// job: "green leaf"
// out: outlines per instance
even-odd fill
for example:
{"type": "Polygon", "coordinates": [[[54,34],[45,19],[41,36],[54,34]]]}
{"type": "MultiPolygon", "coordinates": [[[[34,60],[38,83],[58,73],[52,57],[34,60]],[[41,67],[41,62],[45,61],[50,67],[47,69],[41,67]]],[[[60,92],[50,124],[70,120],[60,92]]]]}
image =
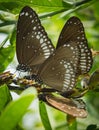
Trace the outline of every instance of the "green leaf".
{"type": "Polygon", "coordinates": [[[17,0],[14,2],[11,0],[4,0],[6,1],[1,0],[0,3],[1,1],[0,8],[0,9],[8,11],[7,10],[8,8],[10,12],[15,12],[13,13],[19,12],[19,11],[22,7],[27,5],[38,9],[43,12],[45,12],[45,9],[47,9],[47,11],[53,11],[63,9],[69,9],[73,6],[68,2],[63,2],[63,0],[57,0],[57,3],[56,0],[42,0],[42,3],[41,0],[30,0],[32,1],[28,0],[19,0],[21,1],[17,0]]]}
{"type": "Polygon", "coordinates": [[[28,108],[32,101],[33,101],[34,97],[33,95],[26,95],[28,96],[23,96],[17,100],[11,102],[6,108],[3,112],[0,117],[0,130],[13,130],[17,125],[20,120],[26,112],[28,108]]]}
{"type": "Polygon", "coordinates": [[[91,76],[89,82],[89,89],[97,89],[99,86],[99,70],[95,71],[91,76]]]}
{"type": "Polygon", "coordinates": [[[44,126],[45,130],[52,130],[50,122],[48,116],[46,108],[44,102],[41,102],[40,100],[39,105],[39,109],[42,122],[44,126]]]}
{"type": "Polygon", "coordinates": [[[13,11],[13,13],[16,8],[18,8],[19,4],[17,2],[13,2],[13,1],[9,0],[9,2],[8,1],[5,1],[6,2],[0,0],[0,10],[3,10],[8,12],[8,10],[11,12],[13,11]],[[7,10],[7,9],[9,9],[7,10]]]}
{"type": "Polygon", "coordinates": [[[99,92],[89,91],[86,96],[86,103],[89,114],[94,118],[98,119],[99,121],[99,115],[98,117],[99,113],[99,92]]]}
{"type": "Polygon", "coordinates": [[[2,110],[12,99],[11,95],[7,86],[6,85],[2,85],[1,87],[0,85],[0,113],[2,110]]]}
{"type": "Polygon", "coordinates": [[[11,35],[10,41],[11,45],[14,45],[15,47],[16,41],[16,28],[14,28],[11,35]]]}
{"type": "Polygon", "coordinates": [[[0,48],[0,72],[4,71],[6,68],[10,63],[13,59],[15,52],[15,47],[14,47],[10,45],[11,46],[9,46],[5,48],[1,47],[3,48],[0,48]]]}
{"type": "Polygon", "coordinates": [[[5,11],[1,11],[0,14],[0,20],[2,20],[2,22],[7,22],[7,21],[11,22],[14,21],[12,22],[16,21],[16,16],[13,14],[9,12],[5,11]]]}
{"type": "Polygon", "coordinates": [[[9,38],[9,36],[7,36],[1,44],[0,42],[0,48],[1,48],[5,45],[9,38]]]}

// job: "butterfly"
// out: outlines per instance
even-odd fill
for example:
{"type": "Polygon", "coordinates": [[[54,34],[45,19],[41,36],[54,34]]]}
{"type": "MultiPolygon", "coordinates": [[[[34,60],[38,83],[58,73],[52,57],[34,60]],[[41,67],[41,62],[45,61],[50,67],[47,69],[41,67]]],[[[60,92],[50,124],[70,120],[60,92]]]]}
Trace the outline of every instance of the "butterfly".
{"type": "MultiPolygon", "coordinates": [[[[55,49],[53,45],[40,21],[37,14],[36,13],[33,9],[27,6],[25,6],[20,12],[18,21],[17,26],[16,48],[16,50],[17,57],[19,64],[16,70],[25,71],[30,71],[37,82],[38,81],[39,81],[53,89],[59,92],[63,93],[67,93],[67,91],[71,91],[75,86],[78,76],[89,72],[92,66],[92,54],[88,46],[87,40],[85,34],[83,25],[79,18],[78,18],[74,16],[70,18],[69,19],[64,26],[61,32],[55,49]]],[[[71,99],[62,97],[61,98],[53,96],[50,92],[50,94],[46,94],[48,90],[45,92],[43,92],[43,96],[47,103],[53,107],[76,117],[86,117],[87,114],[84,108],[78,108],[78,105],[74,103],[71,99]]]]}
{"type": "Polygon", "coordinates": [[[16,50],[18,62],[19,62],[19,66],[17,68],[18,70],[25,71],[29,71],[34,75],[36,75],[35,80],[40,81],[44,84],[53,88],[58,91],[62,92],[66,92],[73,89],[75,87],[76,81],[79,75],[84,74],[89,72],[92,66],[92,55],[87,43],[87,40],[85,34],[83,25],[79,18],[75,17],[71,17],[66,23],[63,28],[60,34],[57,44],[56,49],[54,47],[51,41],[48,37],[37,15],[34,10],[27,6],[25,6],[20,13],[17,26],[17,27],[16,50]]]}

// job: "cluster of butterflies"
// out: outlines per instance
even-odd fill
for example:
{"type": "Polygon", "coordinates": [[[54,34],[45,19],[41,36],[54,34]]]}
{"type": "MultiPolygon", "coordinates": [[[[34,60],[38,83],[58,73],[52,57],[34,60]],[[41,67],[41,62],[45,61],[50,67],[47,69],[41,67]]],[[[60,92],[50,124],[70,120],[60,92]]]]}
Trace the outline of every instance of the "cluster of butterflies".
{"type": "Polygon", "coordinates": [[[89,72],[92,66],[92,54],[88,46],[87,41],[85,34],[83,25],[79,18],[75,17],[75,16],[70,18],[66,23],[63,28],[61,32],[55,49],[53,45],[47,34],[44,29],[35,11],[26,5],[20,12],[18,21],[17,26],[16,48],[17,59],[18,59],[19,64],[17,68],[17,70],[30,72],[30,78],[35,79],[35,81],[42,84],[42,83],[50,87],[45,89],[46,90],[38,94],[39,99],[44,101],[51,106],[62,111],[75,117],[80,117],[82,118],[87,116],[87,113],[84,107],[77,105],[81,103],[77,103],[72,100],[73,99],[68,98],[68,93],[70,94],[71,93],[73,88],[75,87],[78,76],[81,75],[85,74],[89,72]],[[56,96],[51,94],[55,91],[59,93],[64,96],[56,96]]]}

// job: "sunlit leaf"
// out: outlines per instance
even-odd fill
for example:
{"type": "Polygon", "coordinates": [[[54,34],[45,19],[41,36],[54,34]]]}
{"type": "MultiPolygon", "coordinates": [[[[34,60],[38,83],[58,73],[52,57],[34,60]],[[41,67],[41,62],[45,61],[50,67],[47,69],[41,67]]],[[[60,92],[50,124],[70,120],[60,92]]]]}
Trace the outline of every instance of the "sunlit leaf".
{"type": "Polygon", "coordinates": [[[33,95],[26,95],[28,96],[23,96],[17,100],[16,101],[12,101],[5,109],[2,113],[0,117],[0,129],[3,130],[13,130],[16,126],[20,120],[26,112],[28,108],[32,101],[33,101],[34,97],[33,95]]]}
{"type": "Polygon", "coordinates": [[[12,98],[9,91],[7,86],[6,85],[2,85],[1,87],[0,85],[0,112],[3,108],[4,109],[5,106],[10,102],[12,98]]]}
{"type": "Polygon", "coordinates": [[[39,109],[42,122],[44,126],[45,130],[52,130],[50,122],[48,116],[46,108],[44,102],[41,102],[40,100],[39,105],[39,109]]]}
{"type": "Polygon", "coordinates": [[[4,71],[8,65],[9,65],[13,58],[15,53],[14,50],[15,48],[14,47],[10,45],[11,46],[9,46],[5,48],[0,48],[0,72],[4,71]]]}

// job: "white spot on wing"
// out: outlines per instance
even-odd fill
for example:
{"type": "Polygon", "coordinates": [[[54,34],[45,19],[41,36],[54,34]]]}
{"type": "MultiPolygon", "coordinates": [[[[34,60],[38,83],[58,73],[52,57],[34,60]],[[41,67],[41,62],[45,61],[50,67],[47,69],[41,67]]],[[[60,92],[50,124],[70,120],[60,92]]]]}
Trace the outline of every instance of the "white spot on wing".
{"type": "Polygon", "coordinates": [[[41,44],[41,48],[44,48],[42,47],[47,46],[46,43],[42,43],[44,44],[41,44]]]}
{"type": "Polygon", "coordinates": [[[33,30],[37,29],[36,28],[36,27],[37,26],[33,27],[33,30]]]}
{"type": "Polygon", "coordinates": [[[20,12],[20,16],[24,15],[25,13],[26,12],[22,12],[21,14],[20,12]]]}
{"type": "Polygon", "coordinates": [[[43,48],[44,50],[47,49],[47,46],[44,46],[43,48]]]}
{"type": "Polygon", "coordinates": [[[38,35],[35,37],[38,39],[40,39],[40,36],[38,35]]]}
{"type": "Polygon", "coordinates": [[[27,48],[30,48],[30,46],[27,46],[27,48]]]}
{"type": "Polygon", "coordinates": [[[30,22],[33,23],[35,21],[33,20],[30,22]]]}
{"type": "Polygon", "coordinates": [[[79,35],[77,38],[78,39],[80,39],[79,35]]]}
{"type": "Polygon", "coordinates": [[[27,11],[25,14],[25,16],[28,16],[29,15],[27,11]]]}
{"type": "Polygon", "coordinates": [[[43,39],[41,37],[40,41],[41,45],[43,43],[43,39]]]}

